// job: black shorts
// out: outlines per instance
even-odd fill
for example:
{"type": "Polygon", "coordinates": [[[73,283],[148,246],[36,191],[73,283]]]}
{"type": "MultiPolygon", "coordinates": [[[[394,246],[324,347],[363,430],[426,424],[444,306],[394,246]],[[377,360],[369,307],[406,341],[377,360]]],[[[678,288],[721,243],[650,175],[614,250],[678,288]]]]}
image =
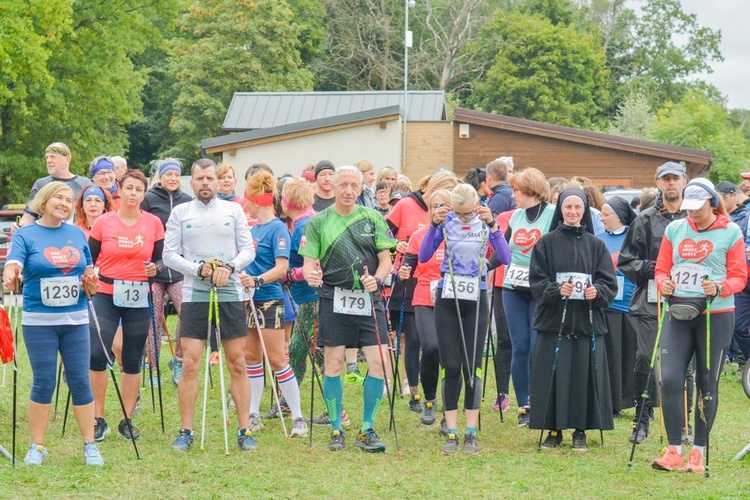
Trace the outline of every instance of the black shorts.
{"type": "MultiPolygon", "coordinates": [[[[222,340],[244,337],[248,335],[247,324],[247,315],[244,302],[219,302],[219,319],[220,335],[222,340]]],[[[183,302],[180,317],[180,336],[185,338],[202,339],[207,339],[208,319],[208,302],[183,302]]],[[[216,325],[216,318],[212,318],[212,324],[216,325]]],[[[211,335],[215,334],[213,327],[211,335]]]]}
{"type": "Polygon", "coordinates": [[[273,300],[259,302],[253,301],[257,317],[253,317],[251,308],[249,302],[247,307],[248,311],[248,326],[251,328],[256,328],[256,319],[261,329],[284,329],[284,299],[275,299],[273,300]]]}
{"type": "MultiPolygon", "coordinates": [[[[378,341],[375,335],[375,327],[372,315],[363,316],[335,313],[333,311],[333,298],[320,297],[319,310],[319,326],[318,343],[319,347],[344,345],[348,348],[354,348],[378,345],[378,341]]],[[[377,297],[374,302],[377,318],[377,326],[381,344],[387,345],[387,327],[386,318],[381,298],[377,297]]]]}

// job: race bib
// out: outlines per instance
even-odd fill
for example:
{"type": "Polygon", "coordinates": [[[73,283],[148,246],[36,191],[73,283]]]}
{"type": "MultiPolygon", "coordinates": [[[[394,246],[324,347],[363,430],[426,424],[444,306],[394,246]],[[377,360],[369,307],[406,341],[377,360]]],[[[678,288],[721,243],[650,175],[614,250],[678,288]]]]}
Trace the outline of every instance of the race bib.
{"type": "Polygon", "coordinates": [[[115,306],[133,308],[143,308],[148,307],[148,282],[118,280],[114,280],[114,285],[113,302],[115,306]]]}
{"type": "Polygon", "coordinates": [[[673,266],[671,272],[671,276],[676,286],[675,291],[688,292],[703,293],[702,280],[708,276],[710,276],[711,268],[705,265],[685,263],[681,263],[673,266]]]}
{"type": "Polygon", "coordinates": [[[585,273],[569,272],[562,273],[557,273],[557,283],[563,284],[572,280],[574,287],[573,293],[569,298],[573,300],[585,300],[584,291],[587,283],[591,284],[591,275],[585,273]]]}
{"type": "Polygon", "coordinates": [[[455,284],[455,297],[462,300],[478,301],[480,288],[479,283],[479,278],[470,276],[458,275],[454,275],[452,280],[450,274],[445,274],[443,279],[442,298],[447,299],[454,299],[454,282],[455,284]]]}
{"type": "Polygon", "coordinates": [[[621,300],[623,299],[624,291],[624,276],[616,276],[618,289],[615,299],[616,300],[621,300]]]}
{"type": "Polygon", "coordinates": [[[338,287],[334,287],[334,304],[333,309],[334,313],[361,316],[370,316],[372,312],[371,294],[363,290],[348,290],[338,287]]]}
{"type": "Polygon", "coordinates": [[[433,304],[436,302],[437,292],[437,287],[439,283],[439,280],[431,280],[430,283],[430,294],[431,300],[433,304]]]}
{"type": "Polygon", "coordinates": [[[516,264],[511,264],[506,268],[504,283],[516,287],[522,287],[529,288],[529,267],[516,264]]]}
{"type": "Polygon", "coordinates": [[[40,282],[40,287],[42,303],[48,307],[62,307],[74,305],[78,303],[79,295],[81,292],[78,278],[73,276],[61,277],[41,278],[40,282]]]}

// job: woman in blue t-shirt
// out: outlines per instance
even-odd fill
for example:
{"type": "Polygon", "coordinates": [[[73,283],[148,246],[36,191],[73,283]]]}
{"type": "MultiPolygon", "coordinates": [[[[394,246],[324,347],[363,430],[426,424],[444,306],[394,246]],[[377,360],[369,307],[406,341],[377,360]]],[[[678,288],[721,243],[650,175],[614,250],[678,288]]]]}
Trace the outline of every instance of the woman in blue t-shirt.
{"type": "Polygon", "coordinates": [[[260,328],[270,365],[274,371],[280,388],[291,411],[293,421],[292,436],[306,436],[308,431],[306,423],[302,415],[298,383],[286,357],[286,346],[284,330],[284,292],[279,281],[288,272],[290,252],[290,234],[284,223],[274,214],[274,198],[276,191],[276,178],[266,170],[259,170],[248,178],[245,194],[248,211],[258,221],[251,229],[253,240],[257,244],[255,260],[240,275],[244,287],[255,290],[252,299],[257,316],[250,315],[249,324],[250,329],[246,347],[246,366],[251,388],[250,415],[250,429],[255,432],[263,427],[259,415],[259,411],[264,382],[262,346],[257,332],[260,328]]]}
{"type": "Polygon", "coordinates": [[[103,458],[94,441],[94,399],[89,379],[90,341],[88,327],[89,323],[86,298],[79,288],[83,286],[87,294],[95,294],[99,286],[88,245],[81,229],[65,222],[73,214],[74,194],[68,186],[60,182],[51,182],[39,190],[29,207],[41,217],[34,223],[25,225],[14,233],[13,242],[3,274],[3,283],[6,289],[16,290],[21,280],[24,284],[23,295],[23,336],[33,374],[28,416],[32,444],[24,460],[25,464],[41,466],[48,455],[44,442],[56,381],[57,353],[61,355],[72,400],[74,413],[84,439],[84,457],[87,465],[103,465],[103,458]]]}

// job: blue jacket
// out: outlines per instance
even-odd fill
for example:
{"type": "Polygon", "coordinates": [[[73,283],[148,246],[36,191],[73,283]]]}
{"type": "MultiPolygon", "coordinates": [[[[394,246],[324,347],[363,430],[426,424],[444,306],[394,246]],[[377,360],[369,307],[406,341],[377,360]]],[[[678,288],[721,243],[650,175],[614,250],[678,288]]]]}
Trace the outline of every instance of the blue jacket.
{"type": "Polygon", "coordinates": [[[513,190],[507,182],[502,182],[492,188],[493,192],[492,196],[487,204],[494,216],[504,212],[515,208],[515,200],[512,199],[513,190]]]}

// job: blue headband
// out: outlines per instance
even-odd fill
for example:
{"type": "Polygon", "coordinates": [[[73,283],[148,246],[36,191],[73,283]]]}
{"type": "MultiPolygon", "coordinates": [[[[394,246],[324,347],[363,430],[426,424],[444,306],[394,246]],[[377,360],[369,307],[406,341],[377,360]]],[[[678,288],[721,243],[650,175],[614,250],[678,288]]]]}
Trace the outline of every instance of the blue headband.
{"type": "Polygon", "coordinates": [[[91,185],[85,189],[83,196],[82,195],[82,200],[85,200],[89,196],[93,195],[99,197],[106,202],[106,197],[102,188],[98,186],[91,185]]]}
{"type": "Polygon", "coordinates": [[[101,158],[95,165],[92,169],[91,172],[92,175],[96,175],[99,171],[108,170],[114,171],[115,169],[114,164],[109,160],[105,158],[101,158]]]}
{"type": "Polygon", "coordinates": [[[181,173],[181,165],[176,161],[172,160],[168,160],[160,164],[159,169],[159,177],[163,176],[167,172],[172,171],[176,171],[181,173]]]}

